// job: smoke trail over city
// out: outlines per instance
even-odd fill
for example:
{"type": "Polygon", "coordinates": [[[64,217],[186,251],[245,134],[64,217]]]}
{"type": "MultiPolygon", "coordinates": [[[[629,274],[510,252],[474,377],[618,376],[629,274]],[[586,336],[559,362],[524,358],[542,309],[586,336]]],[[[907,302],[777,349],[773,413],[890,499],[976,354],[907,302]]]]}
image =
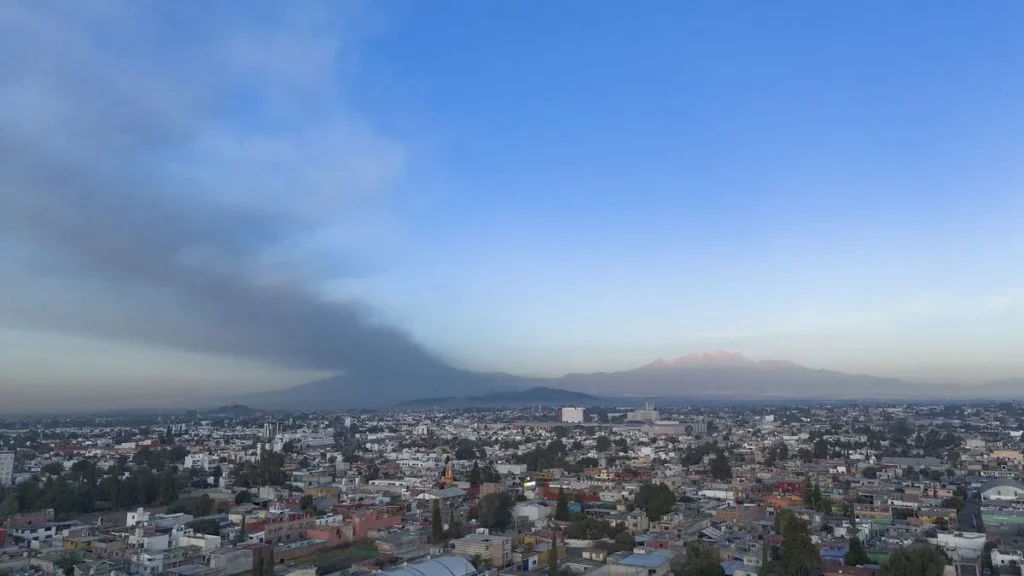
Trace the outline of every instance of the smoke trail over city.
{"type": "MultiPolygon", "coordinates": [[[[6,55],[0,78],[0,274],[5,286],[0,305],[0,325],[80,335],[263,360],[281,366],[346,373],[367,384],[410,385],[412,380],[448,378],[458,374],[398,329],[380,321],[363,304],[325,298],[302,270],[303,250],[317,234],[362,219],[372,220],[402,166],[400,146],[378,135],[342,106],[335,78],[353,44],[349,27],[304,3],[304,15],[253,12],[252,21],[231,23],[195,9],[191,20],[168,6],[111,3],[89,13],[73,5],[11,2],[0,6],[0,50],[6,55]],[[264,131],[238,130],[231,124],[230,114],[244,114],[264,120],[264,131]],[[282,117],[304,128],[280,133],[272,127],[282,117]],[[247,81],[234,81],[240,69],[247,81]]],[[[336,277],[361,266],[343,255],[333,263],[336,277]]],[[[364,238],[347,236],[355,254],[364,238]]]]}

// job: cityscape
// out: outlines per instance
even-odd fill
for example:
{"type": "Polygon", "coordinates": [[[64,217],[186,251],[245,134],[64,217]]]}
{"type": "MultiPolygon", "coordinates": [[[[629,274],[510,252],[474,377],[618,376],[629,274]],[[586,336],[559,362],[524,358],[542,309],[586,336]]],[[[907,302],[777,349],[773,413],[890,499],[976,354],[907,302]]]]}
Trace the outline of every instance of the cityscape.
{"type": "Polygon", "coordinates": [[[728,407],[660,406],[647,402],[638,407],[552,406],[283,413],[232,405],[201,411],[6,418],[0,422],[0,516],[0,568],[9,574],[320,574],[495,574],[521,576],[535,573],[607,576],[718,574],[1012,574],[1024,563],[1024,403],[953,405],[824,404],[728,407]]]}
{"type": "Polygon", "coordinates": [[[0,576],[1024,576],[1024,1],[757,0],[0,0],[0,576]]]}

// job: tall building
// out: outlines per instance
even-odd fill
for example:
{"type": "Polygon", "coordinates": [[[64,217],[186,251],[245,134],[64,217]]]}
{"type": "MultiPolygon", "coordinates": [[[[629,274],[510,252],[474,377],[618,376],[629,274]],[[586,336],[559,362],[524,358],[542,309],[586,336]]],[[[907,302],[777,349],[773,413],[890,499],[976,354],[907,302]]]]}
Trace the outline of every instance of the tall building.
{"type": "Polygon", "coordinates": [[[659,414],[657,410],[655,410],[653,402],[645,402],[645,406],[643,410],[631,411],[627,413],[627,421],[636,422],[653,422],[659,420],[659,414]]]}
{"type": "Polygon", "coordinates": [[[0,452],[0,485],[4,486],[8,486],[12,485],[13,478],[14,452],[0,452]]]}
{"type": "Polygon", "coordinates": [[[562,407],[560,410],[560,420],[564,423],[582,423],[585,421],[586,409],[582,407],[562,407]]]}

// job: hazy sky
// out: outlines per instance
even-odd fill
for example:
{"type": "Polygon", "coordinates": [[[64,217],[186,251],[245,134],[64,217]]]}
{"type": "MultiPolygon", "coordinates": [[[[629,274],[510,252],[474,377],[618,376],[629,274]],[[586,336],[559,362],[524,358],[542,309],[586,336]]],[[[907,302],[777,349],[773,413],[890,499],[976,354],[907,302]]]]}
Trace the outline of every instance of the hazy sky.
{"type": "Polygon", "coordinates": [[[1024,26],[1024,4],[941,2],[563,2],[44,2],[12,0],[0,7],[0,405],[35,408],[68,389],[75,401],[136,403],[277,387],[340,371],[396,375],[461,367],[543,375],[626,368],[698,350],[724,349],[841,370],[960,382],[1024,375],[1024,26]]]}

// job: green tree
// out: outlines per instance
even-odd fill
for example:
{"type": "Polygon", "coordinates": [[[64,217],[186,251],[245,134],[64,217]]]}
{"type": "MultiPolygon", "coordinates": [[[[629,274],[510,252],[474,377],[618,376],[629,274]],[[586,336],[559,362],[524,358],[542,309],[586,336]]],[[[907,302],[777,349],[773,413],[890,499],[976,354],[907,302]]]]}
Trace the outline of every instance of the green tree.
{"type": "Polygon", "coordinates": [[[596,540],[608,537],[612,531],[612,526],[606,521],[588,517],[583,517],[569,524],[565,532],[565,537],[574,539],[591,540],[596,540]]]}
{"type": "Polygon", "coordinates": [[[614,546],[613,544],[614,551],[631,551],[635,546],[635,537],[628,531],[623,530],[623,531],[616,535],[614,539],[614,546]]]}
{"type": "Polygon", "coordinates": [[[656,484],[646,484],[641,487],[634,498],[634,503],[637,508],[645,510],[650,520],[655,521],[671,511],[676,502],[676,496],[669,487],[663,483],[656,484]]]}
{"type": "Polygon", "coordinates": [[[246,490],[243,490],[236,493],[234,500],[237,505],[250,502],[252,501],[252,496],[250,492],[246,490]]]}
{"type": "Polygon", "coordinates": [[[843,559],[846,566],[858,566],[871,563],[871,560],[867,554],[859,537],[854,536],[850,538],[849,545],[849,550],[843,559]]]}
{"type": "Polygon", "coordinates": [[[513,501],[510,495],[505,492],[500,492],[489,494],[480,499],[478,510],[478,520],[482,527],[503,530],[512,524],[513,520],[513,516],[512,511],[513,501]]]}
{"type": "Polygon", "coordinates": [[[50,462],[41,467],[41,472],[49,475],[56,476],[60,476],[64,470],[62,465],[58,462],[50,462]]]}
{"type": "Polygon", "coordinates": [[[902,548],[895,550],[890,556],[887,562],[881,566],[880,576],[942,576],[946,565],[946,561],[942,554],[933,546],[926,546],[913,549],[902,548]]]}
{"type": "Polygon", "coordinates": [[[989,541],[985,542],[981,556],[982,570],[988,570],[991,574],[993,571],[992,552],[996,547],[996,543],[989,541]]]}
{"type": "Polygon", "coordinates": [[[570,519],[569,504],[568,498],[564,491],[564,488],[560,487],[559,490],[556,503],[555,519],[559,521],[567,521],[570,519]]]}
{"type": "Polygon", "coordinates": [[[813,543],[807,523],[797,517],[791,510],[784,509],[775,515],[776,530],[783,536],[784,540],[779,552],[778,568],[787,576],[812,576],[820,573],[822,561],[817,548],[813,543]]]}
{"type": "Polygon", "coordinates": [[[549,551],[548,576],[558,576],[558,536],[557,527],[553,529],[551,546],[549,551]]]}
{"type": "Polygon", "coordinates": [[[823,459],[828,458],[829,446],[827,442],[823,439],[818,439],[813,445],[813,449],[812,454],[814,459],[823,459]]]}
{"type": "Polygon", "coordinates": [[[306,511],[311,511],[314,507],[314,499],[312,495],[303,495],[299,500],[299,505],[301,510],[306,511]]]}
{"type": "Polygon", "coordinates": [[[159,480],[158,502],[162,505],[168,505],[174,503],[178,498],[178,480],[176,475],[170,471],[167,471],[162,474],[159,480]]]}
{"type": "Polygon", "coordinates": [[[609,437],[604,435],[601,435],[596,438],[596,450],[599,452],[606,452],[612,447],[612,443],[609,437]]]}
{"type": "Polygon", "coordinates": [[[727,481],[732,479],[732,469],[728,459],[723,450],[719,450],[710,464],[710,472],[713,477],[720,481],[727,481]]]}
{"type": "Polygon", "coordinates": [[[263,576],[275,576],[275,568],[276,564],[273,543],[268,547],[266,559],[263,566],[263,576]]]}
{"type": "Polygon", "coordinates": [[[440,543],[443,539],[443,531],[441,511],[439,501],[435,499],[432,504],[431,527],[431,539],[433,543],[440,543]]]}
{"type": "Polygon", "coordinates": [[[8,518],[18,513],[19,511],[19,504],[17,495],[14,491],[10,491],[4,498],[0,507],[0,518],[8,518]]]}
{"type": "Polygon", "coordinates": [[[78,556],[73,552],[63,552],[54,562],[54,566],[60,569],[65,576],[73,576],[75,566],[78,562],[78,556]]]}
{"type": "Polygon", "coordinates": [[[197,533],[202,534],[216,536],[220,536],[220,523],[214,519],[203,519],[190,522],[187,526],[197,533]]]}
{"type": "Polygon", "coordinates": [[[474,461],[469,477],[469,481],[471,486],[479,486],[481,481],[481,472],[478,461],[474,460],[474,461]]]}
{"type": "Polygon", "coordinates": [[[672,562],[672,571],[674,576],[724,576],[724,570],[719,562],[717,549],[711,544],[699,541],[694,541],[687,544],[685,554],[680,558],[672,562]]]}

